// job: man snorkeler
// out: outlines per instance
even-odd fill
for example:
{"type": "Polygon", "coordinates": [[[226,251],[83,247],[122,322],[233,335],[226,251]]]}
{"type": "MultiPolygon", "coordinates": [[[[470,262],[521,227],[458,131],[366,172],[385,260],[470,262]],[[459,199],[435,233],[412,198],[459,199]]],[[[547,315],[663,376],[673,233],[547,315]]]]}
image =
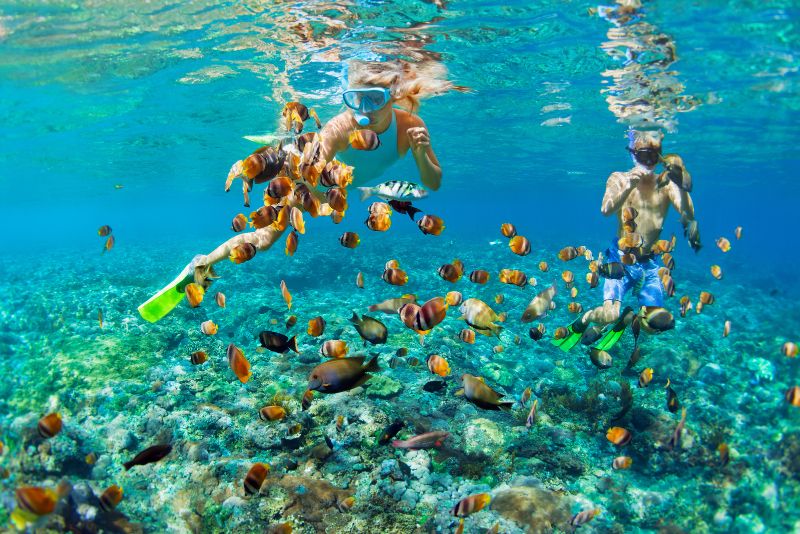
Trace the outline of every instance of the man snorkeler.
{"type": "Polygon", "coordinates": [[[679,214],[691,247],[697,251],[701,247],[699,232],[694,216],[694,207],[689,192],[691,185],[688,174],[677,156],[668,156],[668,160],[661,156],[662,132],[628,130],[628,148],[635,166],[628,172],[613,172],[608,178],[600,212],[606,216],[616,214],[618,219],[617,236],[598,261],[599,269],[606,277],[603,290],[604,300],[602,305],[586,312],[568,327],[568,336],[552,342],[566,352],[583,338],[586,345],[594,341],[586,330],[592,322],[600,326],[616,323],[601,338],[594,347],[607,351],[617,342],[634,315],[629,307],[621,314],[621,302],[628,291],[635,290],[640,306],[651,311],[664,306],[664,289],[658,271],[662,264],[656,263],[653,248],[659,240],[670,204],[679,214]],[[655,169],[660,160],[668,169],[656,176],[655,169]]]}
{"type": "MultiPolygon", "coordinates": [[[[442,94],[451,90],[465,90],[447,80],[445,67],[437,62],[410,63],[406,61],[372,62],[352,60],[346,66],[348,88],[343,93],[343,102],[347,109],[328,121],[320,132],[321,146],[321,159],[327,162],[336,159],[355,168],[351,185],[361,185],[379,178],[390,166],[411,151],[423,185],[431,190],[438,190],[441,184],[442,169],[431,145],[430,135],[424,122],[416,113],[421,99],[442,94]],[[375,150],[356,150],[350,146],[350,133],[360,129],[368,129],[377,133],[380,143],[375,150]]],[[[173,309],[183,297],[183,288],[193,280],[207,287],[215,276],[211,266],[228,257],[234,248],[245,243],[252,244],[257,251],[268,250],[286,231],[271,225],[231,237],[207,255],[197,255],[176,279],[139,307],[140,315],[150,322],[158,321],[173,309]]],[[[287,203],[302,209],[302,203],[290,193],[287,203]]],[[[324,202],[324,192],[312,190],[314,194],[324,202]]]]}

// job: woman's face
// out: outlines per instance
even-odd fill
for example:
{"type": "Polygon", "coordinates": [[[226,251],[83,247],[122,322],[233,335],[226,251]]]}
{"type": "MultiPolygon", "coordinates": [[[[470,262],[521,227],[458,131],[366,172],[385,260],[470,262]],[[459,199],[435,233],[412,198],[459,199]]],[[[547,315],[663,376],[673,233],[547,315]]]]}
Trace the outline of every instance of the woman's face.
{"type": "Polygon", "coordinates": [[[392,101],[391,95],[386,88],[378,86],[361,85],[357,87],[353,87],[345,93],[345,102],[354,118],[362,127],[382,122],[391,111],[392,101]]]}

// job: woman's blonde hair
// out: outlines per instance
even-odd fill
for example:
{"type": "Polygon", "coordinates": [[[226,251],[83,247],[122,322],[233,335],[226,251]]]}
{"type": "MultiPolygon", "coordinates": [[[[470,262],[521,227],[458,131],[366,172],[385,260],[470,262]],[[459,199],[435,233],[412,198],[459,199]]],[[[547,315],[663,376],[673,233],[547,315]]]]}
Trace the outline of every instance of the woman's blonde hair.
{"type": "Polygon", "coordinates": [[[469,88],[456,85],[447,79],[447,69],[443,64],[435,61],[425,61],[414,63],[403,60],[394,60],[382,62],[374,62],[358,60],[349,60],[348,65],[348,84],[350,88],[372,86],[385,87],[390,89],[394,103],[410,112],[415,113],[419,108],[421,99],[443,94],[452,90],[463,92],[469,92],[469,88]]]}

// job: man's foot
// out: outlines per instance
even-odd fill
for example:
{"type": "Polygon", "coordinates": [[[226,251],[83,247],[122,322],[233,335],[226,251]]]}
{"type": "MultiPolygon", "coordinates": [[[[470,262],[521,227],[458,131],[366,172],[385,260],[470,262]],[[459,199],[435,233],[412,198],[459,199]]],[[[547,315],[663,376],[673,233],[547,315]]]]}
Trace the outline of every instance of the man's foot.
{"type": "Polygon", "coordinates": [[[632,321],[635,315],[634,310],[630,307],[626,307],[622,312],[618,320],[593,347],[597,349],[607,351],[613,347],[619,340],[627,327],[632,321]]]}
{"type": "Polygon", "coordinates": [[[208,289],[213,281],[219,277],[215,272],[212,265],[208,263],[208,256],[204,255],[196,255],[190,264],[193,269],[193,274],[194,282],[206,289],[208,289]]]}

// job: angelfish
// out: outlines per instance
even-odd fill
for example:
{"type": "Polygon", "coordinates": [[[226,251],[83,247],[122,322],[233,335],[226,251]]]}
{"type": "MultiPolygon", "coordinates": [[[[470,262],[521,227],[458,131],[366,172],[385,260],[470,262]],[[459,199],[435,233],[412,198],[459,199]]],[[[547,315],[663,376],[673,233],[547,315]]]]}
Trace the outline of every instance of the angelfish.
{"type": "Polygon", "coordinates": [[[359,187],[362,202],[373,195],[388,201],[393,200],[419,199],[428,196],[428,191],[416,184],[412,182],[393,180],[378,185],[373,187],[359,187]]]}

